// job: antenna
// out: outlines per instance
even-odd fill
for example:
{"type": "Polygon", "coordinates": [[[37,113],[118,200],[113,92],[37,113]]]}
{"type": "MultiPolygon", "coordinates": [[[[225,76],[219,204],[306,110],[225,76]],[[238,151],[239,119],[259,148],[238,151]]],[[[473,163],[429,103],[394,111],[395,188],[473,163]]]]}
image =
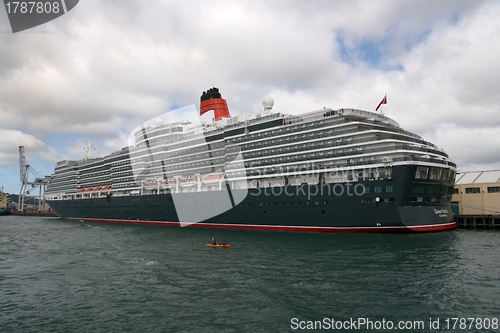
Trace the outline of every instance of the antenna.
{"type": "Polygon", "coordinates": [[[85,160],[91,159],[95,158],[95,150],[92,144],[91,145],[91,141],[89,138],[88,143],[84,148],[85,154],[85,160]]]}

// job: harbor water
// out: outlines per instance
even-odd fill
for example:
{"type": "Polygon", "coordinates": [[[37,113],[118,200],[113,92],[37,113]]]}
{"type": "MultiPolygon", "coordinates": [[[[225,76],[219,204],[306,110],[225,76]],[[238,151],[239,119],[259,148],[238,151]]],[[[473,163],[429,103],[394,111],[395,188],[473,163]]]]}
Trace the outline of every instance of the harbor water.
{"type": "Polygon", "coordinates": [[[69,221],[46,217],[0,216],[0,332],[286,332],[317,331],[368,332],[372,331],[465,332],[500,332],[500,231],[457,230],[445,232],[402,234],[363,234],[347,233],[331,234],[179,227],[69,221]],[[213,238],[232,244],[230,248],[215,248],[204,245],[213,238]],[[461,318],[476,318],[473,324],[461,318]]]}

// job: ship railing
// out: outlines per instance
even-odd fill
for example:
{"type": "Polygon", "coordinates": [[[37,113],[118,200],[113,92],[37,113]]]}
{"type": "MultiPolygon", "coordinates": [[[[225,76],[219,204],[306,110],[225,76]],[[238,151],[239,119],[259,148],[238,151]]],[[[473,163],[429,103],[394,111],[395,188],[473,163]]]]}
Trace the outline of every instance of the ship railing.
{"type": "Polygon", "coordinates": [[[92,167],[89,163],[101,162],[106,158],[102,157],[97,157],[99,158],[94,158],[81,160],[77,161],[67,161],[67,167],[77,166],[84,165],[91,167],[92,167]]]}
{"type": "Polygon", "coordinates": [[[330,108],[323,108],[323,109],[310,112],[295,116],[290,116],[287,120],[287,124],[294,124],[299,123],[306,122],[327,117],[335,116],[340,115],[361,115],[372,118],[382,120],[394,126],[399,127],[398,123],[392,119],[386,116],[376,113],[355,109],[343,109],[333,110],[330,108]]]}
{"type": "Polygon", "coordinates": [[[393,125],[394,126],[399,127],[398,123],[392,119],[386,116],[377,113],[355,109],[343,109],[339,110],[345,115],[352,114],[359,114],[367,116],[371,118],[380,119],[389,123],[393,125]]]}
{"type": "MultiPolygon", "coordinates": [[[[380,124],[379,122],[371,120],[359,118],[360,119],[343,119],[336,121],[321,122],[308,124],[304,124],[296,129],[288,130],[282,135],[290,135],[302,132],[309,132],[314,129],[319,129],[324,127],[328,127],[341,124],[358,123],[368,124],[373,126],[372,129],[377,129],[402,134],[418,140],[423,144],[429,145],[438,148],[430,142],[424,140],[419,136],[411,132],[406,131],[397,126],[389,124],[380,124]]],[[[353,129],[340,131],[336,130],[328,136],[360,132],[369,129],[367,126],[361,129],[353,129]]],[[[277,135],[270,132],[266,133],[264,131],[258,139],[259,140],[275,136],[277,135]]],[[[302,118],[291,123],[289,120],[284,121],[286,125],[291,124],[300,124],[304,122],[302,118]]],[[[237,143],[245,143],[253,141],[251,139],[247,141],[241,141],[237,143]]],[[[331,112],[337,112],[332,110],[331,112]]]]}
{"type": "MultiPolygon", "coordinates": [[[[245,169],[246,177],[253,177],[261,175],[266,175],[270,176],[278,174],[293,172],[306,173],[316,172],[318,173],[323,172],[322,170],[335,168],[336,169],[350,168],[359,166],[382,165],[385,167],[390,167],[397,162],[423,162],[443,165],[457,168],[456,164],[452,162],[433,158],[425,158],[410,156],[412,157],[395,157],[388,160],[381,158],[359,161],[354,160],[345,162],[337,161],[329,163],[299,163],[302,165],[294,165],[285,167],[281,167],[262,169],[254,169],[250,168],[246,170],[245,169]]],[[[228,176],[232,178],[239,174],[239,171],[230,171],[232,172],[227,172],[228,176]]]]}
{"type": "Polygon", "coordinates": [[[242,120],[237,122],[233,124],[226,125],[224,128],[226,129],[230,129],[240,127],[246,127],[246,126],[264,122],[267,122],[268,120],[281,118],[283,114],[279,113],[274,113],[272,114],[271,114],[246,120],[242,120]]]}
{"type": "Polygon", "coordinates": [[[130,148],[126,147],[118,151],[113,152],[109,155],[107,156],[112,157],[118,156],[123,154],[127,154],[129,153],[129,149],[130,148]]]}
{"type": "MultiPolygon", "coordinates": [[[[454,163],[433,158],[424,158],[411,156],[409,157],[396,157],[391,159],[390,164],[385,158],[378,158],[367,161],[356,161],[328,163],[321,164],[313,163],[306,163],[299,166],[291,166],[287,167],[271,168],[263,170],[253,169],[246,169],[242,176],[241,172],[233,171],[225,173],[237,181],[240,178],[249,182],[259,177],[269,177],[278,176],[280,177],[293,175],[314,174],[320,174],[333,169],[341,170],[347,168],[352,171],[352,169],[357,167],[368,168],[390,168],[394,162],[414,161],[438,164],[456,167],[454,163]]],[[[124,196],[139,195],[138,187],[130,187],[129,183],[125,188],[113,187],[113,195],[118,196],[124,196]]],[[[392,172],[388,169],[389,171],[382,178],[392,179],[392,172]]],[[[352,179],[342,181],[356,181],[357,175],[352,179]]],[[[368,179],[379,179],[370,176],[368,179]]]]}
{"type": "MultiPolygon", "coordinates": [[[[444,158],[448,158],[447,154],[439,150],[422,147],[417,147],[401,143],[396,143],[389,147],[371,148],[368,149],[362,146],[355,147],[343,148],[348,145],[371,142],[376,143],[379,141],[390,139],[398,139],[398,136],[382,137],[354,140],[348,138],[333,140],[328,146],[322,147],[316,144],[316,149],[310,147],[310,145],[298,144],[292,148],[276,155],[260,156],[253,158],[245,158],[245,165],[255,167],[265,166],[282,163],[279,159],[285,155],[306,153],[305,157],[294,157],[293,163],[313,160],[342,157],[349,157],[363,154],[364,155],[372,153],[391,152],[398,150],[412,151],[424,153],[429,153],[441,156],[444,158]],[[330,153],[333,149],[340,149],[343,151],[334,151],[330,153]],[[264,162],[267,158],[268,162],[264,162]]],[[[195,167],[187,169],[184,162],[180,162],[175,164],[162,165],[168,168],[166,172],[170,173],[195,172],[201,168],[212,166],[210,160],[201,159],[190,161],[190,163],[202,163],[195,167]]],[[[160,166],[159,162],[149,165],[147,169],[151,169],[160,166]]],[[[218,165],[221,167],[224,165],[218,165]]]]}
{"type": "MultiPolygon", "coordinates": [[[[327,145],[319,145],[319,141],[307,144],[305,148],[303,143],[295,143],[290,144],[280,153],[274,154],[279,155],[288,154],[298,152],[308,152],[312,150],[316,150],[319,152],[325,152],[332,147],[341,148],[347,146],[363,143],[376,143],[383,140],[397,140],[401,138],[395,136],[385,136],[381,137],[360,139],[351,139],[350,137],[346,137],[335,139],[331,139],[331,143],[327,145]],[[311,148],[311,144],[316,145],[311,148]]],[[[413,150],[423,152],[431,153],[442,156],[446,158],[450,157],[443,151],[430,148],[416,147],[400,143],[396,145],[405,146],[407,150],[413,150]]],[[[352,147],[352,149],[361,149],[364,153],[372,151],[362,146],[352,147]]],[[[265,155],[263,156],[257,156],[251,159],[273,158],[273,155],[265,155]]],[[[267,146],[266,150],[275,147],[279,147],[279,145],[274,146],[267,146]]],[[[240,152],[232,152],[227,155],[239,153],[240,152]]],[[[329,139],[329,137],[324,137],[325,141],[329,139]]],[[[252,160],[248,158],[245,160],[252,160]]],[[[392,148],[388,148],[390,151],[392,148]]]]}
{"type": "MultiPolygon", "coordinates": [[[[337,121],[325,123],[319,122],[315,124],[313,123],[307,125],[303,124],[295,129],[295,127],[288,127],[284,133],[281,133],[281,136],[287,137],[285,136],[298,135],[302,134],[307,133],[314,129],[319,129],[325,127],[333,126],[341,124],[345,124],[353,121],[351,120],[342,119],[342,120],[337,121]]],[[[259,132],[260,136],[254,140],[250,139],[241,141],[237,141],[236,145],[237,144],[242,144],[249,143],[253,141],[261,140],[267,138],[276,137],[276,135],[271,132],[265,132],[260,134],[259,132]]],[[[334,135],[342,134],[344,132],[339,130],[329,129],[334,132],[324,136],[326,137],[334,135]]],[[[358,130],[347,130],[350,131],[360,131],[358,130]]]]}
{"type": "MultiPolygon", "coordinates": [[[[245,168],[238,168],[242,170],[252,168],[262,170],[266,170],[266,172],[274,173],[274,169],[282,168],[278,165],[285,163],[290,163],[293,165],[313,163],[317,165],[328,164],[335,164],[340,162],[331,160],[334,158],[339,159],[347,159],[351,160],[347,165],[352,165],[359,157],[363,160],[359,163],[365,163],[377,160],[372,156],[364,156],[364,155],[384,152],[393,153],[409,152],[414,151],[424,153],[433,153],[437,155],[442,154],[442,152],[435,150],[401,144],[397,144],[390,147],[386,147],[378,148],[347,151],[337,152],[334,154],[329,154],[325,151],[321,151],[323,154],[318,151],[305,154],[307,156],[294,156],[293,160],[283,161],[282,158],[269,156],[257,161],[253,161],[248,158],[245,162],[245,168]]],[[[211,165],[209,164],[203,165],[188,169],[180,164],[178,167],[167,170],[168,174],[192,174],[198,172],[203,173],[201,168],[211,165]]],[[[454,165],[452,162],[435,158],[436,163],[454,165]]],[[[381,161],[385,162],[390,161],[394,162],[397,158],[387,157],[385,161],[383,157],[381,161]]],[[[419,157],[412,157],[416,159],[419,157]]]]}
{"type": "MultiPolygon", "coordinates": [[[[254,124],[266,122],[273,119],[278,119],[282,117],[282,114],[276,113],[248,120],[240,121],[234,124],[224,125],[224,127],[214,127],[214,129],[207,130],[203,132],[198,132],[185,134],[180,136],[176,138],[165,138],[160,140],[160,145],[170,144],[174,144],[194,139],[203,138],[203,139],[208,136],[211,136],[224,133],[228,130],[234,128],[242,127],[246,127],[254,124]]],[[[141,143],[135,147],[129,147],[131,152],[138,150],[144,149],[146,143],[141,143]]],[[[159,144],[151,144],[151,148],[159,144]]],[[[150,142],[154,140],[154,138],[149,138],[150,142]]]]}
{"type": "MultiPolygon", "coordinates": [[[[353,114],[362,115],[383,120],[397,127],[400,127],[395,121],[388,117],[375,113],[353,109],[347,109],[333,110],[330,108],[324,108],[324,109],[312,111],[298,116],[293,115],[285,117],[286,124],[296,124],[332,116],[342,114],[353,114]]],[[[176,137],[170,137],[167,139],[162,139],[162,144],[167,144],[176,143],[192,139],[194,137],[202,135],[209,136],[223,133],[229,129],[241,127],[247,127],[247,126],[268,121],[274,119],[282,118],[284,115],[280,113],[274,113],[272,114],[247,120],[238,121],[237,123],[225,125],[223,127],[211,129],[204,132],[199,132],[180,134],[176,137]]],[[[140,136],[144,134],[140,131],[136,134],[140,136]]],[[[153,140],[155,137],[148,137],[148,140],[153,140]]],[[[147,129],[147,131],[154,130],[151,128],[147,129]]]]}
{"type": "Polygon", "coordinates": [[[425,158],[421,157],[411,156],[412,157],[407,157],[393,158],[393,162],[409,161],[426,162],[451,166],[456,168],[457,165],[454,162],[432,158],[425,158]]]}
{"type": "MultiPolygon", "coordinates": [[[[332,140],[335,146],[342,145],[368,142],[390,138],[391,139],[401,139],[401,137],[394,136],[394,135],[363,139],[356,139],[354,140],[343,137],[338,138],[336,137],[348,134],[363,133],[368,129],[364,128],[347,130],[337,131],[330,133],[327,132],[320,135],[314,135],[313,139],[317,141],[321,139],[328,140],[328,139],[332,140]]],[[[421,139],[420,137],[411,136],[411,138],[406,138],[405,141],[422,144],[432,147],[437,148],[434,144],[421,139]]],[[[392,133],[400,133],[405,135],[408,133],[402,133],[396,129],[374,128],[372,129],[392,133]]],[[[283,145],[283,141],[274,144],[270,143],[266,144],[266,148],[278,147],[283,145]]],[[[289,143],[286,145],[294,145],[300,146],[305,142],[297,140],[298,141],[289,143]]],[[[447,154],[434,148],[432,151],[443,156],[448,157],[447,154]]],[[[300,151],[309,150],[310,147],[300,148],[295,151],[300,151]]],[[[263,136],[258,138],[260,140],[264,139],[268,136],[263,136]]],[[[240,145],[246,144],[249,142],[241,142],[240,145]]]]}
{"type": "Polygon", "coordinates": [[[208,130],[204,132],[205,137],[206,136],[210,136],[215,134],[219,134],[223,133],[229,129],[231,129],[241,127],[248,127],[248,126],[260,123],[268,122],[270,120],[282,118],[284,116],[280,113],[274,113],[272,114],[271,114],[246,120],[242,120],[235,123],[226,125],[223,127],[212,130],[208,130]]]}
{"type": "MultiPolygon", "coordinates": [[[[371,112],[353,109],[346,109],[334,110],[326,109],[314,111],[304,115],[298,116],[290,116],[285,119],[285,125],[299,124],[316,119],[323,119],[337,114],[352,115],[351,114],[368,116],[375,119],[374,120],[360,118],[356,119],[345,119],[335,122],[312,124],[308,124],[305,130],[309,131],[313,129],[344,123],[364,123],[376,126],[381,125],[376,119],[383,120],[388,123],[384,124],[384,128],[374,127],[379,129],[399,133],[420,140],[422,144],[430,145],[435,147],[435,145],[422,139],[422,138],[414,133],[401,129],[397,123],[391,119],[385,116],[371,112]]],[[[256,123],[264,122],[272,119],[279,118],[282,114],[272,114],[267,116],[245,121],[241,121],[235,124],[227,125],[223,128],[219,128],[201,133],[185,134],[176,138],[160,139],[155,144],[153,138],[151,138],[151,148],[159,145],[174,144],[195,139],[203,139],[207,136],[222,134],[229,128],[244,127],[256,123]]],[[[144,149],[146,143],[141,143],[138,147],[130,147],[130,153],[144,149]]],[[[336,135],[341,134],[360,132],[360,129],[335,132],[336,135]]],[[[275,134],[264,132],[260,139],[275,136],[275,134]]],[[[285,134],[291,134],[298,131],[304,131],[303,127],[285,134]]]]}
{"type": "MultiPolygon", "coordinates": [[[[321,155],[317,152],[310,152],[302,155],[307,155],[305,156],[295,156],[292,161],[284,161],[280,160],[280,157],[275,157],[269,156],[262,160],[254,162],[250,161],[246,161],[245,165],[251,168],[263,168],[274,165],[278,165],[284,163],[300,164],[313,162],[319,160],[326,160],[334,158],[345,158],[354,159],[358,157],[362,157],[365,162],[369,159],[374,159],[372,156],[357,156],[362,155],[385,152],[396,153],[401,153],[397,150],[407,152],[414,151],[426,153],[442,153],[439,151],[431,151],[433,150],[418,147],[414,147],[402,144],[397,144],[391,147],[386,147],[369,149],[346,151],[336,152],[333,154],[321,155]]],[[[436,159],[436,160],[443,164],[452,163],[451,161],[436,159]]],[[[390,159],[393,161],[396,159],[392,158],[390,159]]],[[[413,158],[419,158],[418,156],[413,158]]]]}

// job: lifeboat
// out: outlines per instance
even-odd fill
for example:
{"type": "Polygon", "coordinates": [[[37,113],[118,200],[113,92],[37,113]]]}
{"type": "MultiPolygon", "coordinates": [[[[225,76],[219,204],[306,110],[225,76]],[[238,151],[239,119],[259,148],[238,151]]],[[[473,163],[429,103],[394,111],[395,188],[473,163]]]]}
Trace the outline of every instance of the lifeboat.
{"type": "Polygon", "coordinates": [[[193,176],[189,176],[185,178],[181,178],[180,185],[183,187],[189,187],[193,186],[197,184],[197,178],[193,176]]]}
{"type": "Polygon", "coordinates": [[[176,180],[173,178],[167,178],[169,179],[165,180],[165,184],[168,188],[172,188],[176,186],[176,180]]]}
{"type": "Polygon", "coordinates": [[[203,178],[203,183],[208,184],[215,184],[220,182],[223,177],[223,174],[221,173],[219,174],[214,174],[208,175],[203,178]]]}
{"type": "Polygon", "coordinates": [[[146,180],[144,183],[144,187],[147,189],[156,189],[158,187],[158,183],[157,180],[152,179],[150,180],[146,180]]]}

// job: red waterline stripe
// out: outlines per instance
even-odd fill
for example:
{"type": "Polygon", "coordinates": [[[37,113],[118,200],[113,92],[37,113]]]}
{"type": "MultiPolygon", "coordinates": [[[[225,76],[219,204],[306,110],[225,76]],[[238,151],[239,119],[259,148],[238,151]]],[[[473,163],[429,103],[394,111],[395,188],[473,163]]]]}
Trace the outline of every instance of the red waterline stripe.
{"type": "Polygon", "coordinates": [[[435,231],[452,229],[457,228],[457,226],[456,222],[451,222],[453,223],[443,224],[434,225],[422,226],[409,226],[408,228],[414,231],[435,231]]]}
{"type": "MultiPolygon", "coordinates": [[[[183,223],[184,226],[203,227],[210,227],[232,229],[272,230],[310,232],[397,232],[420,231],[435,231],[453,229],[457,227],[456,222],[445,224],[432,225],[424,226],[413,226],[409,227],[405,226],[393,227],[307,227],[303,227],[260,225],[223,224],[211,223],[183,223]]],[[[81,220],[83,221],[98,222],[127,223],[134,224],[164,225],[175,226],[181,226],[181,223],[177,222],[148,221],[136,220],[113,220],[103,219],[81,218],[63,218],[61,219],[81,220]]]]}

